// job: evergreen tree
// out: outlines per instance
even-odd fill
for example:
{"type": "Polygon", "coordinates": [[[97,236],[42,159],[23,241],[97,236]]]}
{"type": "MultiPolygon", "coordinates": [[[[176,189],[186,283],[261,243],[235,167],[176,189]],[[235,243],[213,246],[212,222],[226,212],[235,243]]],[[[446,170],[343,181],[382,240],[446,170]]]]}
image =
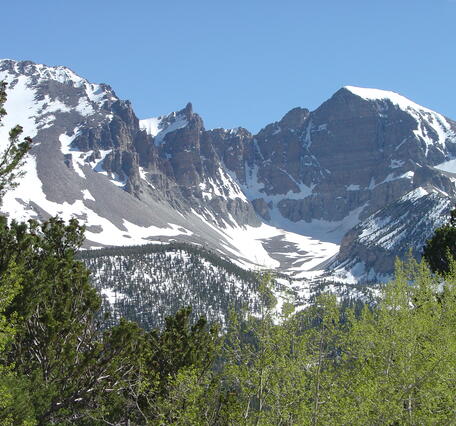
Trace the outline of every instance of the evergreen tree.
{"type": "Polygon", "coordinates": [[[14,340],[16,332],[16,327],[17,317],[6,317],[5,312],[20,289],[20,284],[19,275],[17,269],[14,265],[10,265],[6,273],[0,275],[0,424],[5,425],[14,424],[34,424],[33,408],[29,403],[26,388],[26,384],[16,373],[13,369],[13,364],[6,362],[7,351],[14,340]]]}
{"type": "Polygon", "coordinates": [[[449,222],[443,226],[436,229],[433,236],[429,239],[423,249],[423,255],[433,272],[437,272],[443,274],[449,273],[451,259],[456,258],[456,208],[451,211],[449,222]]]}
{"type": "Polygon", "coordinates": [[[146,334],[144,341],[144,350],[140,359],[137,384],[141,387],[134,396],[138,410],[143,418],[138,420],[151,422],[157,420],[161,424],[173,424],[193,419],[193,425],[199,419],[213,415],[208,412],[208,405],[204,404],[211,394],[210,390],[212,385],[212,370],[220,348],[219,330],[216,325],[209,325],[204,318],[200,318],[195,324],[190,325],[191,308],[183,308],[173,316],[166,318],[166,325],[162,331],[156,329],[146,334]]]}
{"type": "MultiPolygon", "coordinates": [[[[0,275],[0,424],[10,424],[14,422],[26,424],[33,424],[33,416],[23,389],[23,383],[6,360],[6,352],[15,337],[17,317],[5,314],[15,296],[20,292],[20,268],[12,260],[0,275]]],[[[25,157],[31,146],[31,139],[27,137],[21,141],[18,141],[22,133],[22,127],[18,125],[9,131],[9,138],[0,154],[0,206],[5,191],[17,184],[17,180],[23,173],[20,168],[23,164],[25,157]]],[[[2,126],[1,122],[6,113],[4,106],[7,98],[6,93],[6,83],[0,81],[0,126],[2,126]]]]}
{"type": "MultiPolygon", "coordinates": [[[[17,184],[17,180],[23,173],[21,166],[24,162],[25,156],[31,147],[31,139],[27,136],[20,142],[20,137],[23,131],[22,126],[18,125],[9,131],[9,140],[7,141],[5,149],[0,154],[0,204],[5,191],[17,184]]],[[[7,114],[3,106],[7,99],[6,90],[6,82],[0,82],[0,126],[3,117],[7,114]]]]}
{"type": "Polygon", "coordinates": [[[5,218],[0,218],[0,245],[2,249],[0,257],[0,276],[9,274],[11,264],[15,264],[19,274],[20,289],[11,301],[5,312],[9,322],[17,318],[15,338],[8,351],[9,362],[14,363],[14,371],[29,382],[29,398],[35,408],[36,415],[40,422],[50,421],[57,412],[67,410],[80,399],[79,379],[84,373],[88,361],[86,357],[91,353],[94,333],[93,320],[94,315],[99,306],[99,297],[89,284],[87,271],[80,262],[74,260],[74,254],[83,239],[82,229],[73,219],[68,226],[61,219],[52,219],[40,226],[35,220],[23,225],[13,222],[9,226],[5,218]]]}

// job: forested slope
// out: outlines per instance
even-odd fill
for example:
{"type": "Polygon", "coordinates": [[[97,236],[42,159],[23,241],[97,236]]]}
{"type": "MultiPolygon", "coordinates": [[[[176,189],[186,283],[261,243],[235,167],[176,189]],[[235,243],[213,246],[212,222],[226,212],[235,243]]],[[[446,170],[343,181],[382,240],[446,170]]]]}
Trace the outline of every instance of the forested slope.
{"type": "Polygon", "coordinates": [[[174,243],[174,244],[111,248],[79,252],[79,256],[91,272],[91,282],[100,292],[103,298],[102,308],[103,314],[109,313],[109,317],[103,319],[104,326],[116,324],[122,316],[136,322],[148,329],[163,325],[165,317],[175,313],[183,306],[192,306],[193,318],[205,316],[211,321],[225,322],[230,309],[239,311],[245,308],[253,314],[259,311],[258,286],[257,274],[242,269],[230,262],[202,248],[188,244],[174,243]]]}

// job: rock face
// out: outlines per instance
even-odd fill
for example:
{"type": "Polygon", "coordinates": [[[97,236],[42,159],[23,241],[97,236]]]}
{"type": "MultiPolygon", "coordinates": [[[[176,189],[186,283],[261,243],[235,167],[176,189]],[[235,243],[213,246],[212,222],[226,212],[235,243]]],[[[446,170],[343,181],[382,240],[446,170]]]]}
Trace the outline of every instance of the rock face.
{"type": "MultiPolygon", "coordinates": [[[[138,149],[140,153],[140,164],[143,168],[145,177],[155,190],[158,189],[171,204],[180,201],[180,205],[188,207],[215,221],[218,226],[223,226],[223,221],[234,222],[239,225],[248,224],[256,225],[260,223],[250,203],[245,197],[235,179],[231,177],[224,165],[224,158],[229,164],[231,152],[227,152],[227,147],[243,147],[243,139],[251,139],[251,134],[242,129],[227,132],[223,130],[205,131],[201,117],[193,112],[190,102],[184,109],[165,116],[140,121],[140,126],[147,133],[138,149]]],[[[233,169],[239,168],[239,162],[231,162],[233,169]]],[[[238,171],[242,177],[241,167],[238,171]]]]}
{"type": "Polygon", "coordinates": [[[368,279],[390,273],[393,256],[404,253],[406,245],[418,248],[440,223],[456,197],[453,160],[456,156],[456,123],[393,92],[347,87],[341,89],[313,112],[299,107],[291,110],[279,121],[268,125],[254,136],[244,128],[206,130],[202,119],[189,103],[183,109],[160,117],[138,120],[129,102],[120,100],[108,85],[91,83],[64,67],[49,67],[25,61],[2,60],[0,64],[0,78],[8,82],[7,122],[0,132],[0,137],[6,139],[6,129],[19,122],[35,141],[24,182],[4,199],[3,211],[13,217],[42,219],[55,214],[78,217],[88,225],[88,246],[139,244],[149,241],[176,239],[198,243],[236,259],[242,258],[252,264],[263,264],[296,274],[323,264],[339,273],[344,271],[368,279]],[[395,244],[386,245],[382,242],[394,233],[395,244]],[[327,260],[336,253],[339,243],[342,248],[337,256],[327,260]]]}
{"type": "MultiPolygon", "coordinates": [[[[281,199],[273,204],[282,216],[293,222],[314,220],[339,221],[358,208],[362,208],[360,217],[365,218],[377,210],[396,200],[414,188],[431,182],[431,176],[420,173],[421,183],[414,182],[415,171],[442,163],[455,155],[455,123],[443,117],[394,94],[373,90],[374,96],[368,89],[343,88],[314,112],[298,109],[291,110],[280,122],[268,126],[254,137],[259,148],[257,182],[263,184],[264,202],[269,202],[279,194],[281,199]]],[[[432,182],[447,193],[449,188],[435,176],[432,182]]],[[[259,212],[264,217],[266,212],[259,212]]]]}

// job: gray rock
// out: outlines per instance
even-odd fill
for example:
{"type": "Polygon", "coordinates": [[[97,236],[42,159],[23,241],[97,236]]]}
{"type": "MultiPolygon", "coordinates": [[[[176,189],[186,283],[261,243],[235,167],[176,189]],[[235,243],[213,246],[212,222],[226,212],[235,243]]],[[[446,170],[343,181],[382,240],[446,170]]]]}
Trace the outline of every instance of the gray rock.
{"type": "MultiPolygon", "coordinates": [[[[454,174],[437,170],[435,166],[456,156],[456,123],[418,106],[401,107],[385,92],[385,98],[366,99],[348,88],[341,89],[314,111],[297,107],[286,113],[282,119],[265,127],[255,135],[243,128],[206,130],[202,119],[189,103],[183,109],[157,119],[157,133],[148,134],[136,116],[130,103],[119,99],[110,87],[102,84],[95,86],[63,67],[47,67],[27,61],[20,62],[5,60],[0,62],[0,74],[7,75],[13,88],[24,75],[43,109],[35,116],[37,132],[32,153],[36,160],[38,177],[47,201],[64,205],[74,205],[78,201],[90,207],[90,211],[127,232],[126,225],[166,227],[170,222],[191,231],[177,238],[207,245],[230,256],[229,243],[220,243],[220,235],[208,223],[222,230],[227,226],[259,225],[263,222],[276,226],[290,226],[295,233],[316,221],[324,221],[331,230],[346,222],[356,226],[342,238],[340,253],[329,269],[360,262],[369,268],[385,275],[392,267],[392,259],[409,245],[418,247],[442,220],[429,214],[442,207],[444,214],[456,198],[454,174]],[[61,151],[61,135],[73,137],[69,153],[61,151]],[[372,223],[376,223],[377,237],[366,240],[363,236],[372,223]],[[412,191],[425,191],[428,195],[407,201],[412,191]],[[402,235],[389,247],[381,242],[398,233],[402,235]],[[82,194],[88,190],[95,201],[82,194]]],[[[45,205],[22,201],[36,217],[48,216],[45,205]]],[[[287,242],[277,236],[273,242],[265,243],[265,248],[271,252],[287,242]]],[[[94,235],[99,228],[88,223],[94,235]]]]}

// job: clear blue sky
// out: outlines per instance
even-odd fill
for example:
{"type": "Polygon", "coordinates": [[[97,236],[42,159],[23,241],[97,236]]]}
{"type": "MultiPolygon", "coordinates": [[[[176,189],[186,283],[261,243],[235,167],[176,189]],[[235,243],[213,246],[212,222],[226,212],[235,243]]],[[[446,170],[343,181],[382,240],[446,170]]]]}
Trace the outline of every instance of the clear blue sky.
{"type": "Polygon", "coordinates": [[[93,82],[109,83],[121,98],[130,99],[139,118],[158,115],[182,108],[189,100],[202,116],[207,128],[243,126],[254,132],[296,106],[315,108],[344,85],[354,85],[398,91],[415,101],[456,119],[456,0],[321,0],[317,1],[295,0],[225,0],[162,1],[130,0],[76,0],[18,0],[2,3],[1,46],[0,57],[22,60],[27,59],[50,65],[66,65],[93,82]]]}

